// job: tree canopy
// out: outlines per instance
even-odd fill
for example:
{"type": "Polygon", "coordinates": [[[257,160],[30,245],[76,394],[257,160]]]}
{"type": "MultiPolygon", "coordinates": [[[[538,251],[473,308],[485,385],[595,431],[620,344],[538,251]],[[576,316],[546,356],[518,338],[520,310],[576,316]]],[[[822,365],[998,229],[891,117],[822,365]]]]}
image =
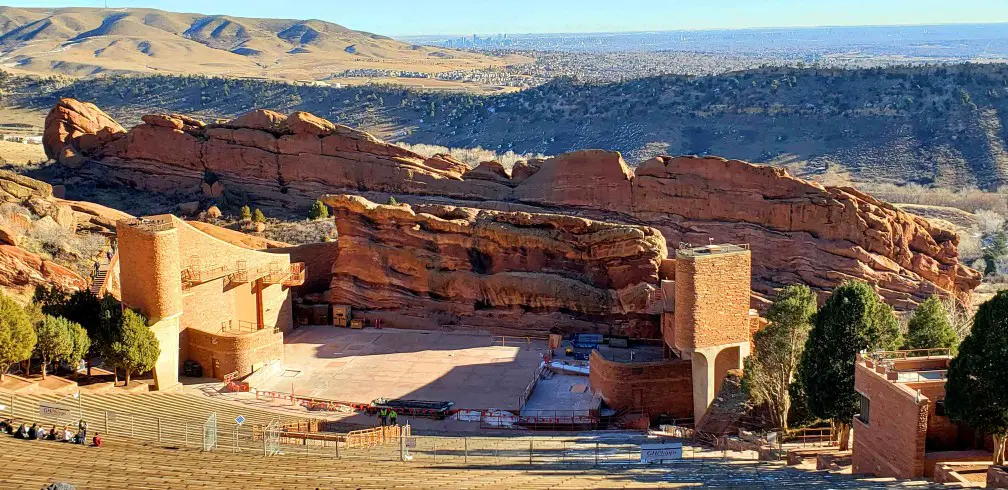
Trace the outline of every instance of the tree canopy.
{"type": "Polygon", "coordinates": [[[784,288],[778,292],[766,314],[769,325],[755,334],[753,352],[745,361],[743,388],[754,403],[765,403],[769,406],[775,425],[786,429],[788,425],[788,416],[791,406],[790,388],[811,327],[811,321],[816,311],[816,296],[806,285],[793,285],[784,288]]]}
{"type": "Polygon", "coordinates": [[[1008,437],[1008,351],[1008,291],[1001,291],[990,300],[980,306],[975,316],[972,331],[960,344],[958,355],[951,361],[947,374],[945,407],[950,419],[965,423],[978,430],[994,436],[995,441],[994,464],[1003,464],[1005,457],[1005,442],[1008,437]]]}
{"type": "Polygon", "coordinates": [[[908,329],[904,345],[904,349],[950,348],[954,351],[958,344],[959,340],[949,321],[948,313],[945,307],[937,296],[932,296],[919,305],[914,311],[908,322],[908,329]]]}
{"type": "Polygon", "coordinates": [[[35,351],[42,360],[42,368],[43,380],[47,375],[47,367],[52,362],[67,359],[74,350],[73,324],[64,318],[45,315],[41,322],[36,325],[37,342],[35,351]]]}
{"type": "Polygon", "coordinates": [[[121,321],[121,330],[110,347],[110,353],[115,366],[123,368],[126,374],[126,383],[129,384],[131,373],[142,373],[152,369],[160,353],[159,342],[154,334],[147,325],[146,319],[138,313],[130,309],[125,309],[122,314],[121,321]]]}
{"type": "MultiPolygon", "coordinates": [[[[828,419],[845,430],[859,408],[859,398],[854,389],[854,372],[857,353],[880,348],[890,350],[898,348],[901,344],[898,322],[891,308],[885,304],[868,284],[860,281],[847,281],[836,288],[814,317],[813,326],[799,364],[797,376],[811,414],[821,419],[828,419]]],[[[846,449],[848,431],[843,431],[842,449],[846,449]]]]}
{"type": "Polygon", "coordinates": [[[12,299],[0,293],[0,381],[4,377],[11,365],[29,358],[34,350],[37,340],[35,329],[24,309],[12,299]]]}

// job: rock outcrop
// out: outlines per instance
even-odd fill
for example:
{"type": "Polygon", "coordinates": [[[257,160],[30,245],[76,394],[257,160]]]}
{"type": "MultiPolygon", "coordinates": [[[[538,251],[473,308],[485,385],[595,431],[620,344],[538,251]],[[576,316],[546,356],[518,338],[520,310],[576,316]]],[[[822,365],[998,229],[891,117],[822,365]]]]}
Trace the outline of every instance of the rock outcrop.
{"type": "Polygon", "coordinates": [[[64,99],[46,119],[46,153],[56,154],[66,149],[84,159],[80,173],[142,189],[175,193],[181,190],[200,196],[205,175],[212,173],[225,189],[242,189],[261,203],[285,206],[305,206],[324,193],[360,193],[382,201],[392,193],[399,202],[452,204],[467,208],[572,215],[606,222],[651,226],[661,231],[671,249],[681,242],[704,244],[709,242],[750,243],[753,253],[753,281],[755,292],[767,295],[780,286],[801,281],[824,293],[849,277],[870,281],[895,308],[907,309],[934,293],[952,294],[965,302],[981,279],[979,273],[959,263],[957,234],[850,188],[828,187],[789,176],[787,170],[712,157],[658,157],[630,170],[618,153],[591,149],[517,164],[509,172],[492,161],[470,169],[446,156],[425,157],[360,132],[302,112],[287,117],[268,111],[255,111],[225,123],[207,125],[178,115],[159,115],[123,134],[99,110],[87,115],[83,104],[64,99]],[[101,145],[90,145],[84,134],[95,134],[101,145]]]}
{"type": "Polygon", "coordinates": [[[612,325],[613,333],[654,338],[660,337],[658,318],[659,267],[668,254],[662,235],[651,227],[602,222],[568,215],[496,211],[444,205],[378,205],[357,195],[332,195],[321,198],[333,211],[339,233],[338,256],[333,266],[330,287],[322,296],[330,303],[347,305],[393,318],[396,325],[415,325],[436,328],[443,325],[506,326],[522,331],[548,332],[554,326],[569,330],[599,330],[601,325],[612,325]]]}
{"type": "Polygon", "coordinates": [[[87,281],[74,271],[23,248],[25,239],[38,226],[46,225],[51,229],[63,229],[65,233],[82,232],[110,235],[114,233],[114,218],[119,215],[129,216],[92,203],[81,203],[54,198],[50,184],[0,169],[0,204],[9,204],[0,209],[0,289],[23,298],[29,297],[37,285],[73,290],[87,287],[87,281]]]}

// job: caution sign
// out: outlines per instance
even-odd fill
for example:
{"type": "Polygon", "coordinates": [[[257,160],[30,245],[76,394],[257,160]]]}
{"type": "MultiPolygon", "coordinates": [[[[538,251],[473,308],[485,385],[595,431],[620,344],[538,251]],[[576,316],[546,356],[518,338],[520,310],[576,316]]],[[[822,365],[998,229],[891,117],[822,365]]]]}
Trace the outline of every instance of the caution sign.
{"type": "Polygon", "coordinates": [[[677,460],[682,458],[683,452],[682,443],[677,442],[675,443],[653,444],[641,444],[641,450],[640,461],[643,463],[659,462],[667,460],[677,460]]]}

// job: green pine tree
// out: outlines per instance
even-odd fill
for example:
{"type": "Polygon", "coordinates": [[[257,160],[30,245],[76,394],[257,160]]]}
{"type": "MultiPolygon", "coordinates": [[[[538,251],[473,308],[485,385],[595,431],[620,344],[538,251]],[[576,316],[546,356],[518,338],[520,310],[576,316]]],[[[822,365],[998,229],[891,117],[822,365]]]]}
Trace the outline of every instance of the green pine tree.
{"type": "Polygon", "coordinates": [[[257,208],[254,212],[253,214],[253,218],[252,218],[255,223],[265,223],[266,219],[265,215],[261,212],[261,210],[257,208]]]}
{"type": "Polygon", "coordinates": [[[962,422],[982,433],[993,435],[995,445],[992,462],[999,465],[1005,462],[1006,441],[1008,441],[1008,390],[1005,385],[1008,377],[1008,292],[1003,290],[978,308],[971,333],[960,343],[958,355],[951,361],[947,374],[945,406],[946,412],[952,420],[962,422]]]}
{"type": "Polygon", "coordinates": [[[878,349],[892,350],[902,345],[898,322],[891,308],[885,304],[868,284],[860,281],[847,281],[837,287],[816,314],[797,372],[797,380],[805,394],[807,406],[811,414],[821,419],[831,420],[841,436],[841,450],[848,450],[851,420],[859,409],[859,398],[854,389],[854,374],[856,357],[860,351],[878,349]]]}
{"type": "Polygon", "coordinates": [[[958,338],[949,321],[946,310],[937,296],[932,296],[918,306],[914,311],[908,323],[908,329],[904,349],[951,348],[954,355],[958,342],[958,338]]]}
{"type": "Polygon", "coordinates": [[[248,205],[243,205],[240,212],[241,214],[241,221],[246,223],[251,221],[252,217],[251,211],[248,205]]]}

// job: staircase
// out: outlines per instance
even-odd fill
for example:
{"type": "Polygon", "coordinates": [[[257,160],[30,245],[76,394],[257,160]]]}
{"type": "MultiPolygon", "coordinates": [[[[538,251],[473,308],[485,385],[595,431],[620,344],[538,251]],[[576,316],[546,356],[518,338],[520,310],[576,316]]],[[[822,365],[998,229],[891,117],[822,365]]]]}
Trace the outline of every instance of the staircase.
{"type": "Polygon", "coordinates": [[[99,262],[97,271],[92,278],[93,279],[89,289],[96,296],[100,298],[106,293],[106,289],[108,285],[108,277],[118,259],[118,255],[116,252],[110,260],[105,259],[103,254],[103,260],[99,262]]]}

